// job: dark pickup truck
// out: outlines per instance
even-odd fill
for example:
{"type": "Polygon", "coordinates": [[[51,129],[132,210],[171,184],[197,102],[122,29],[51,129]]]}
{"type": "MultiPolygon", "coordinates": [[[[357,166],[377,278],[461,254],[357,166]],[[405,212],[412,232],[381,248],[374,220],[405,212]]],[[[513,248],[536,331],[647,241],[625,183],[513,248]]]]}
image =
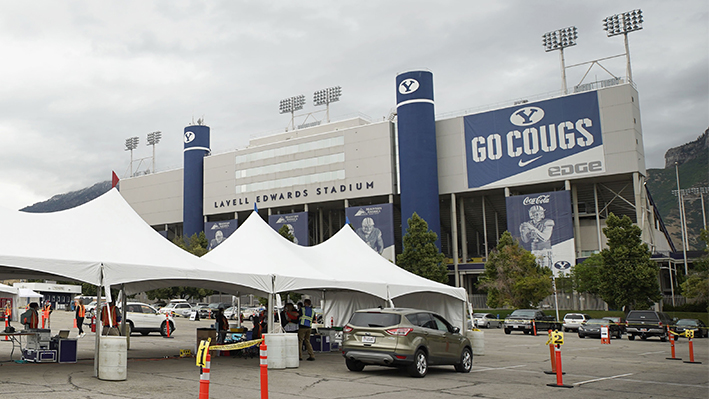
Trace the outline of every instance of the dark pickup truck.
{"type": "Polygon", "coordinates": [[[668,327],[672,322],[671,318],[666,313],[648,310],[631,310],[626,317],[626,331],[629,340],[634,340],[637,335],[643,340],[653,336],[659,337],[662,342],[666,342],[668,335],[668,327]]]}
{"type": "Polygon", "coordinates": [[[549,329],[554,330],[561,330],[561,323],[556,321],[554,316],[546,316],[541,310],[529,309],[517,309],[507,317],[504,322],[504,328],[505,334],[509,334],[513,331],[521,331],[525,334],[533,334],[535,326],[538,333],[546,333],[549,329]]]}

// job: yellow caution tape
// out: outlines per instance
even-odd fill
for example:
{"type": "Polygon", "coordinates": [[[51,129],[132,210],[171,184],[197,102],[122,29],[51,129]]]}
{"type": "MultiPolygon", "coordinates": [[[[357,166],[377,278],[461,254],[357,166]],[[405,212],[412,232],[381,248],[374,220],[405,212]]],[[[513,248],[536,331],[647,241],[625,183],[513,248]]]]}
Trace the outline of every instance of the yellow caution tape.
{"type": "Polygon", "coordinates": [[[242,349],[260,344],[264,339],[257,339],[259,340],[254,340],[242,342],[231,344],[221,345],[217,345],[209,346],[208,350],[237,350],[242,349]]]}

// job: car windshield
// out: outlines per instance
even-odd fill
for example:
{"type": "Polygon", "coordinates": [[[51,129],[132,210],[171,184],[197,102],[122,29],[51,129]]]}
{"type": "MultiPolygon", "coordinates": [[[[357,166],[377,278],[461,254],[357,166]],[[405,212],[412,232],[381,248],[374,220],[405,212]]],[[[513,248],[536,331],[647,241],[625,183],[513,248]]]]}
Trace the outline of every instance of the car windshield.
{"type": "Polygon", "coordinates": [[[528,317],[533,318],[535,314],[535,312],[533,311],[515,310],[510,316],[511,317],[528,317]]]}
{"type": "Polygon", "coordinates": [[[633,311],[635,312],[631,312],[628,316],[628,319],[655,320],[659,320],[659,319],[656,313],[652,311],[633,311]]]}
{"type": "Polygon", "coordinates": [[[599,325],[607,325],[609,324],[609,320],[605,319],[590,319],[584,323],[588,325],[594,324],[599,325]]]}
{"type": "Polygon", "coordinates": [[[583,319],[583,316],[578,314],[569,314],[565,316],[565,320],[566,319],[576,320],[583,319]]]}
{"type": "Polygon", "coordinates": [[[678,326],[696,326],[697,324],[698,323],[694,320],[684,319],[680,320],[677,323],[678,326]]]}
{"type": "Polygon", "coordinates": [[[486,314],[480,313],[474,313],[473,316],[475,318],[481,318],[485,317],[486,314]]]}
{"type": "Polygon", "coordinates": [[[357,312],[352,315],[349,324],[359,327],[387,327],[397,325],[401,322],[401,316],[397,314],[374,312],[357,312]]]}

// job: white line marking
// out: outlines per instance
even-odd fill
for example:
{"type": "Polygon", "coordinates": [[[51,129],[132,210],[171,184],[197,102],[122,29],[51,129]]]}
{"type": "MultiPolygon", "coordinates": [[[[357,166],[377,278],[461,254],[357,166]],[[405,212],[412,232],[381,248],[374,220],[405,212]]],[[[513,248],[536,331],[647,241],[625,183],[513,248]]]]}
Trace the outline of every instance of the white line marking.
{"type": "Polygon", "coordinates": [[[489,371],[494,370],[500,370],[513,369],[517,368],[526,367],[526,365],[514,365],[516,366],[511,366],[496,368],[488,367],[490,368],[479,369],[475,369],[471,371],[473,372],[489,371]]]}
{"type": "Polygon", "coordinates": [[[597,382],[600,381],[613,379],[633,375],[633,373],[628,373],[626,374],[619,375],[608,377],[606,377],[589,380],[575,383],[572,385],[576,386],[585,384],[593,382],[597,382]]]}
{"type": "Polygon", "coordinates": [[[642,356],[643,355],[655,354],[666,353],[666,351],[659,351],[655,352],[649,352],[638,354],[642,356]]]}

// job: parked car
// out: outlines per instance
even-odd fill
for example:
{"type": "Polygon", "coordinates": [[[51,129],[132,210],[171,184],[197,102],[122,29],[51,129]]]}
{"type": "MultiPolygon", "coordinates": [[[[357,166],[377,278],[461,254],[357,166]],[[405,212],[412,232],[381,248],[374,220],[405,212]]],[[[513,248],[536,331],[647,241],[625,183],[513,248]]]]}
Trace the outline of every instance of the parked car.
{"type": "Polygon", "coordinates": [[[233,306],[226,309],[225,308],[224,314],[227,319],[232,320],[236,320],[237,317],[240,313],[239,308],[235,306],[233,306]]]}
{"type": "Polygon", "coordinates": [[[468,338],[461,334],[458,327],[454,327],[440,315],[424,310],[391,308],[379,309],[357,310],[343,329],[343,342],[342,351],[348,370],[357,372],[362,371],[366,365],[378,365],[405,368],[412,377],[424,377],[427,373],[429,365],[454,365],[456,371],[466,373],[472,369],[473,360],[472,345],[468,338]]]}
{"type": "Polygon", "coordinates": [[[620,327],[621,333],[624,334],[626,333],[626,323],[624,319],[620,317],[611,316],[607,316],[602,318],[613,322],[620,327]]]}
{"type": "Polygon", "coordinates": [[[476,328],[492,328],[490,327],[500,328],[502,325],[502,321],[498,320],[496,316],[490,313],[473,313],[473,321],[476,328]]]}
{"type": "Polygon", "coordinates": [[[160,313],[164,314],[168,313],[175,316],[189,317],[192,310],[192,306],[184,300],[176,300],[178,301],[173,300],[164,307],[159,310],[160,313]]]}
{"type": "Polygon", "coordinates": [[[578,331],[581,324],[591,319],[590,315],[578,313],[568,313],[564,316],[563,323],[563,332],[574,331],[578,331]]]}
{"type": "Polygon", "coordinates": [[[232,306],[231,305],[230,303],[210,303],[208,306],[210,313],[209,317],[213,319],[215,319],[219,308],[226,309],[232,306]]]}
{"type": "Polygon", "coordinates": [[[147,304],[138,302],[126,302],[126,323],[130,324],[131,328],[131,332],[136,332],[146,336],[151,332],[159,332],[162,336],[167,336],[167,324],[169,321],[170,335],[175,329],[174,321],[170,315],[165,316],[163,313],[159,313],[157,309],[147,304]]]}
{"type": "Polygon", "coordinates": [[[671,319],[666,313],[648,310],[631,310],[628,314],[626,320],[626,330],[629,340],[634,340],[636,336],[640,336],[640,338],[644,340],[652,336],[658,336],[662,342],[667,341],[668,327],[671,323],[671,319]]]}
{"type": "Polygon", "coordinates": [[[676,333],[681,334],[688,330],[693,330],[695,338],[709,337],[709,331],[706,326],[701,320],[697,319],[679,319],[676,324],[674,330],[676,333]]]}
{"type": "Polygon", "coordinates": [[[601,326],[608,326],[608,330],[609,338],[622,338],[622,332],[619,325],[608,319],[589,319],[580,324],[580,325],[577,329],[579,338],[592,337],[601,338],[601,326]]]}
{"type": "Polygon", "coordinates": [[[208,306],[208,304],[197,304],[199,305],[192,309],[196,309],[199,313],[199,317],[202,319],[207,319],[211,318],[211,310],[208,306]]]}
{"type": "Polygon", "coordinates": [[[241,313],[243,316],[243,320],[247,320],[252,321],[254,316],[259,314],[261,310],[259,307],[246,307],[248,308],[243,308],[241,309],[241,313]]]}
{"type": "Polygon", "coordinates": [[[504,330],[505,334],[509,334],[513,331],[521,331],[525,334],[532,334],[536,328],[538,336],[540,332],[544,333],[548,330],[561,330],[561,323],[556,322],[555,317],[545,315],[541,310],[531,309],[519,309],[514,311],[504,319],[504,330]]]}

